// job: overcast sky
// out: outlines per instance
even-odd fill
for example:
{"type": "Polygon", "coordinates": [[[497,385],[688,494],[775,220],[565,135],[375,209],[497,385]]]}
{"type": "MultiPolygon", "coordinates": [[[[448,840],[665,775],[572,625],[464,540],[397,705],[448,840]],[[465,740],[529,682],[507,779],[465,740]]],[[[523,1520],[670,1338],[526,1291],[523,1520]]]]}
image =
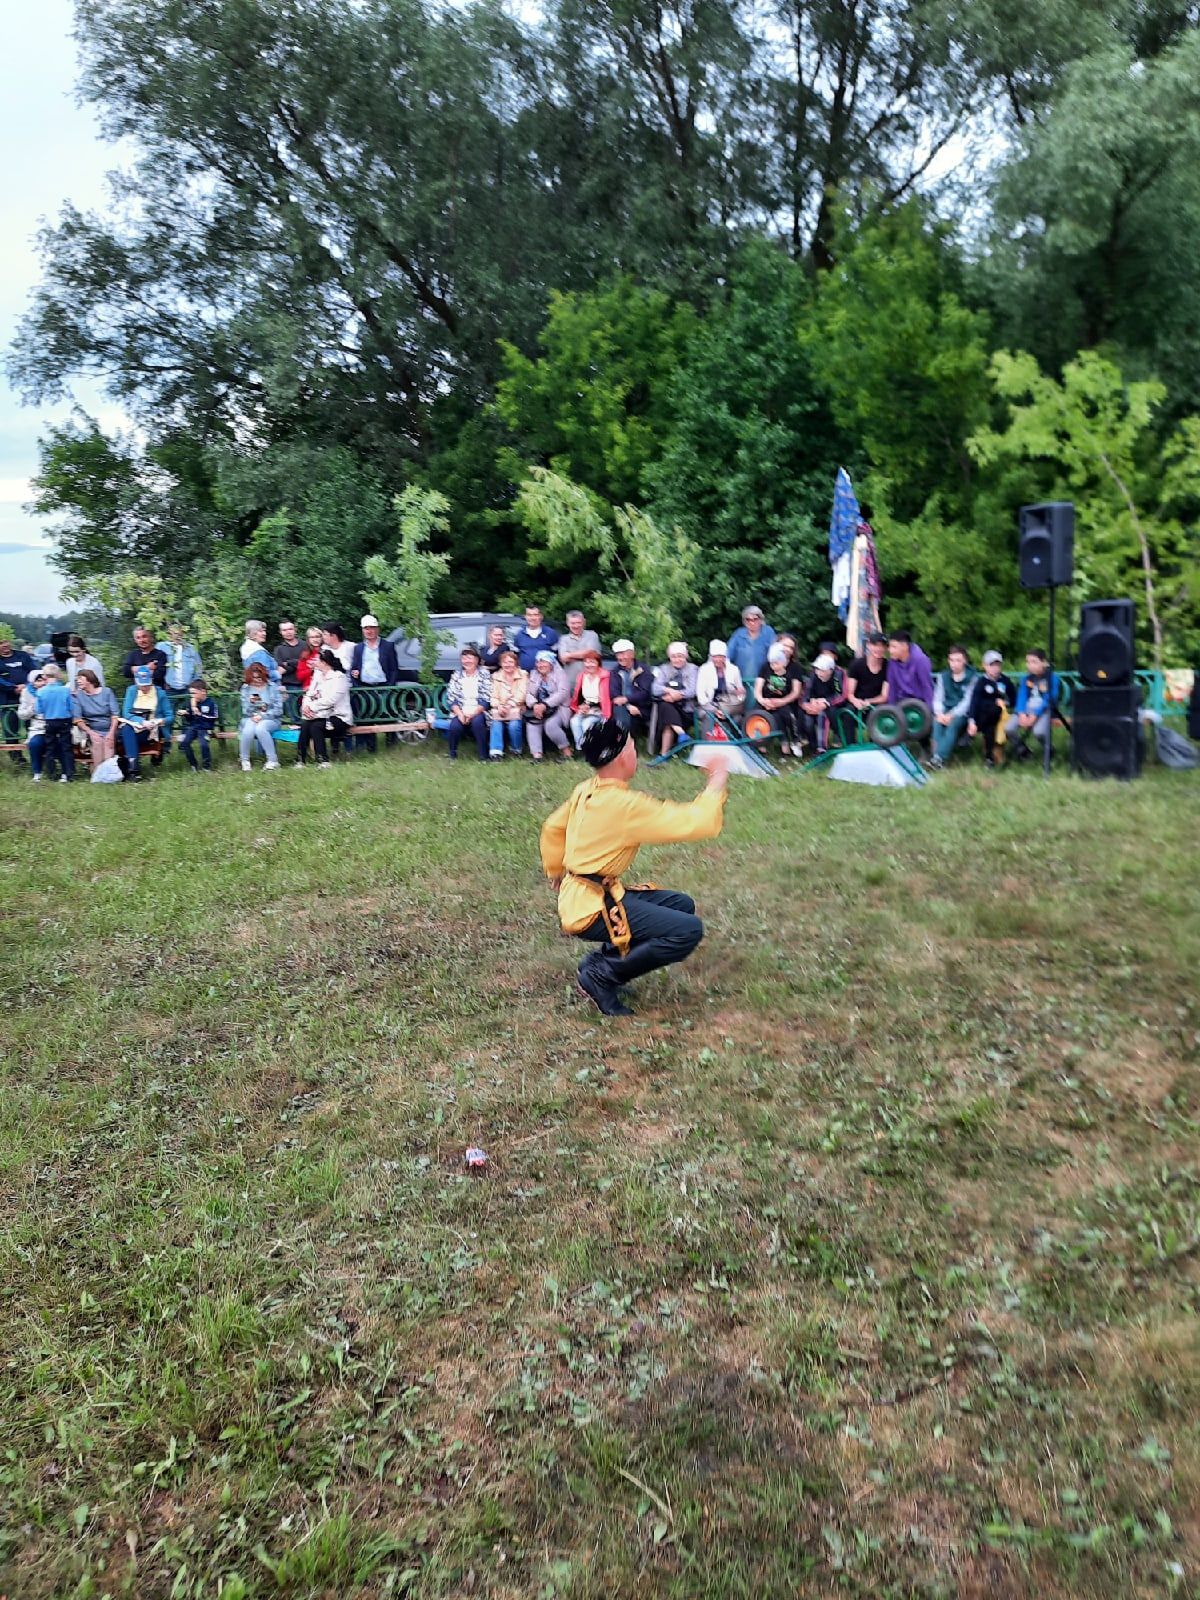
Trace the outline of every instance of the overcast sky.
{"type": "MultiPolygon", "coordinates": [[[[38,0],[33,4],[10,8],[7,49],[0,50],[0,148],[6,152],[0,219],[0,345],[6,350],[39,274],[33,239],[42,219],[53,219],[65,198],[87,208],[101,205],[105,197],[104,172],[118,164],[117,152],[101,143],[93,115],[73,102],[76,61],[71,0],[38,0]]],[[[37,439],[47,422],[67,415],[69,407],[25,407],[0,377],[0,610],[42,614],[59,608],[61,579],[45,561],[49,544],[43,524],[25,512],[29,480],[38,466],[37,439]]],[[[78,398],[109,427],[116,416],[92,390],[79,388],[78,398]]]]}

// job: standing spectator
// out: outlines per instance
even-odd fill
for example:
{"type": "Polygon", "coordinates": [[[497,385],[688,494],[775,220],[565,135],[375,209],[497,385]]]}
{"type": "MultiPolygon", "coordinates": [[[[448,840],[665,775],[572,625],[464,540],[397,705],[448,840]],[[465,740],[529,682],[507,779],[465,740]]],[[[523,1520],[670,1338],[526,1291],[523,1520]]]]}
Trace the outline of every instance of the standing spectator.
{"type": "Polygon", "coordinates": [[[72,731],[74,716],[73,698],[56,663],[47,663],[43,669],[41,686],[35,692],[37,712],[44,722],[45,732],[45,755],[47,761],[56,760],[61,768],[59,782],[70,782],[74,777],[75,770],[72,731]]]}
{"type": "Polygon", "coordinates": [[[265,757],[264,770],[276,770],[279,766],[273,736],[282,724],[282,692],[278,684],[272,681],[268,669],[257,659],[250,659],[246,666],[240,694],[242,717],[239,729],[239,752],[242,771],[251,771],[251,754],[257,745],[265,757]]]}
{"type": "Polygon", "coordinates": [[[482,666],[493,674],[500,670],[502,653],[511,647],[504,626],[500,624],[493,624],[488,629],[482,657],[482,666]]]}
{"type": "Polygon", "coordinates": [[[165,647],[167,662],[164,685],[172,694],[184,694],[194,680],[202,675],[203,669],[201,658],[195,647],[186,640],[182,624],[171,624],[168,633],[168,642],[165,647]]]}
{"type": "Polygon", "coordinates": [[[801,671],[788,654],[786,647],[780,640],[769,648],[765,669],[754,684],[755,701],[761,709],[771,714],[779,728],[781,754],[802,755],[799,726],[798,707],[802,686],[801,671]]]}
{"type": "Polygon", "coordinates": [[[252,662],[262,666],[270,682],[278,686],[281,676],[279,665],[266,648],[267,629],[264,622],[254,619],[248,619],[245,625],[245,637],[240,647],[240,655],[244,671],[252,662]]]}
{"type": "Polygon", "coordinates": [[[304,647],[297,662],[296,669],[297,680],[302,693],[309,687],[313,675],[315,664],[319,658],[324,647],[322,629],[314,626],[306,630],[304,647]]]}
{"type": "Polygon", "coordinates": [[[278,624],[280,642],[274,647],[272,654],[279,669],[281,686],[286,691],[294,692],[302,688],[297,669],[306,645],[299,639],[296,623],[289,619],[281,619],[278,624]]]}
{"type": "MultiPolygon", "coordinates": [[[[603,671],[601,651],[598,644],[594,647],[588,647],[582,654],[581,668],[571,693],[570,706],[571,710],[570,725],[575,747],[580,748],[585,730],[595,721],[607,721],[611,715],[611,694],[608,674],[603,671]]],[[[570,684],[570,668],[564,664],[564,671],[570,684]]]]}
{"type": "Polygon", "coordinates": [[[1015,741],[1014,756],[1020,760],[1029,759],[1033,753],[1025,742],[1029,732],[1044,746],[1051,736],[1053,708],[1059,703],[1060,687],[1058,673],[1049,673],[1049,661],[1045,652],[1035,648],[1026,653],[1026,673],[1017,686],[1015,709],[1006,726],[1007,739],[1015,741]]]}
{"type": "Polygon", "coordinates": [[[737,666],[728,660],[728,647],[724,641],[714,640],[710,642],[708,660],[698,668],[696,682],[696,698],[706,731],[710,731],[717,714],[738,718],[744,708],[747,698],[747,690],[737,666]]]}
{"type": "Polygon", "coordinates": [[[209,739],[216,729],[219,719],[219,711],[215,700],[209,695],[205,681],[198,676],[188,685],[189,699],[180,709],[185,728],[180,741],[180,749],[192,771],[198,770],[196,755],[192,747],[194,743],[199,743],[203,770],[212,771],[212,759],[209,739]]]}
{"type": "Polygon", "coordinates": [[[825,753],[829,747],[832,716],[845,702],[844,676],[832,653],[821,651],[814,660],[812,672],[801,691],[799,704],[802,743],[819,755],[825,753]]]}
{"type": "Polygon", "coordinates": [[[889,662],[887,672],[889,701],[894,704],[903,699],[917,699],[932,711],[934,692],[932,667],[929,658],[921,648],[912,642],[910,633],[904,630],[891,633],[888,643],[889,662]]]}
{"type": "Polygon", "coordinates": [[[491,703],[490,741],[489,752],[492,759],[503,759],[506,740],[513,754],[519,754],[523,744],[523,729],[529,674],[519,669],[517,653],[510,645],[498,652],[498,669],[490,674],[491,703]]]}
{"type": "Polygon", "coordinates": [[[331,650],[341,663],[344,671],[349,673],[353,664],[354,644],[348,640],[341,625],[334,621],[327,621],[322,626],[322,637],[323,647],[331,650]]]}
{"type": "Polygon", "coordinates": [[[514,633],[513,643],[518,653],[519,664],[523,670],[531,671],[535,668],[537,652],[544,649],[554,650],[560,638],[555,630],[544,623],[542,609],[536,605],[528,605],[525,609],[525,624],[514,633]]]}
{"type": "MultiPolygon", "coordinates": [[[[0,633],[0,742],[9,742],[16,738],[17,729],[13,722],[13,713],[20,719],[19,705],[23,694],[28,692],[28,681],[37,669],[37,663],[31,653],[16,648],[5,634],[0,633]]],[[[25,756],[20,750],[10,752],[10,760],[17,764],[24,764],[25,756]]]]}
{"type": "Polygon", "coordinates": [[[488,760],[488,712],[490,704],[490,674],[481,669],[481,655],[476,646],[469,644],[460,651],[460,668],[451,675],[446,701],[449,718],[447,737],[450,759],[457,759],[458,746],[464,732],[470,731],[475,740],[479,761],[488,760]]]}
{"type": "Polygon", "coordinates": [[[310,746],[315,749],[318,767],[324,769],[330,766],[325,743],[326,732],[330,732],[334,755],[349,738],[354,720],[350,694],[350,679],[338,657],[329,649],[323,648],[315,664],[310,684],[301,701],[300,713],[301,721],[297,761],[298,767],[306,764],[310,746]]]}
{"type": "Polygon", "coordinates": [[[569,690],[573,693],[589,653],[594,651],[600,658],[600,641],[597,632],[586,628],[584,614],[578,610],[571,610],[566,615],[567,632],[559,638],[557,646],[558,658],[566,674],[569,690]]]}
{"type": "Polygon", "coordinates": [[[116,735],[119,706],[112,690],[104,686],[98,674],[92,668],[81,666],[76,673],[73,694],[73,713],[76,725],[86,733],[91,746],[93,768],[114,756],[116,747],[116,735]]]}
{"type": "Polygon", "coordinates": [[[991,649],[983,654],[983,673],[974,681],[968,712],[968,735],[973,738],[977,733],[981,735],[985,765],[990,768],[997,766],[996,751],[999,732],[1002,739],[1001,720],[1015,703],[1015,690],[1011,681],[1003,673],[1003,658],[1000,652],[991,649]]]}
{"type": "Polygon", "coordinates": [[[567,733],[568,693],[566,676],[553,651],[547,648],[536,653],[534,670],[530,673],[526,696],[525,726],[531,755],[536,763],[543,759],[545,737],[558,749],[561,760],[573,758],[567,733]]]}
{"type": "Polygon", "coordinates": [[[776,641],[775,630],[766,623],[761,608],[752,604],[743,609],[741,626],[736,629],[728,641],[728,659],[738,669],[744,684],[753,685],[763,674],[767,661],[767,652],[776,641]]]}
{"type": "Polygon", "coordinates": [[[135,672],[138,667],[149,666],[152,671],[154,683],[161,688],[165,686],[167,659],[165,651],[157,645],[153,631],[140,624],[133,629],[134,648],[125,657],[122,667],[123,677],[135,682],[135,672]]]}
{"type": "Polygon", "coordinates": [[[74,693],[78,672],[86,667],[95,676],[100,687],[105,687],[105,679],[102,665],[97,658],[88,653],[85,640],[78,635],[71,635],[67,645],[66,679],[68,688],[74,693]]]}
{"type": "MultiPolygon", "coordinates": [[[[378,691],[399,681],[399,667],[395,647],[389,640],[382,638],[378,619],[369,613],[361,618],[362,641],[352,646],[350,676],[353,686],[378,691]]],[[[382,697],[377,693],[372,696],[366,720],[377,720],[388,713],[382,697]]],[[[372,733],[357,736],[356,742],[374,754],[377,747],[377,736],[372,733]]]]}
{"type": "Polygon", "coordinates": [[[669,752],[680,733],[687,734],[695,717],[697,668],[688,661],[688,647],[684,641],[674,641],[667,648],[667,662],[654,669],[651,695],[658,703],[657,730],[662,755],[669,752]]]}
{"type": "Polygon", "coordinates": [[[844,744],[854,743],[861,737],[866,717],[873,706],[886,703],[889,698],[889,687],[886,637],[879,631],[868,633],[864,654],[853,659],[845,673],[846,708],[838,718],[840,738],[844,744]],[[861,714],[862,728],[858,719],[848,714],[851,709],[861,714]]]}
{"type": "Polygon", "coordinates": [[[942,768],[965,733],[973,687],[978,674],[970,665],[965,647],[956,643],[947,653],[947,668],[937,674],[934,685],[933,714],[934,718],[933,739],[934,751],[931,765],[935,768],[942,768]]]}
{"type": "Polygon", "coordinates": [[[46,740],[45,733],[45,720],[37,708],[37,693],[44,683],[43,669],[35,667],[19,693],[17,708],[18,720],[26,726],[26,748],[32,770],[32,781],[40,782],[43,775],[46,740]]]}
{"type": "MultiPolygon", "coordinates": [[[[155,682],[153,666],[149,662],[134,666],[134,681],[126,690],[118,723],[118,735],[123,751],[131,766],[133,778],[140,779],[140,754],[160,738],[167,739],[174,716],[173,708],[164,688],[155,682]]],[[[161,754],[151,759],[161,762],[161,754]]]]}
{"type": "Polygon", "coordinates": [[[636,734],[640,731],[648,732],[652,703],[652,678],[649,668],[637,660],[633,641],[622,638],[614,642],[612,649],[617,664],[610,674],[610,687],[613,716],[619,726],[636,734]]]}

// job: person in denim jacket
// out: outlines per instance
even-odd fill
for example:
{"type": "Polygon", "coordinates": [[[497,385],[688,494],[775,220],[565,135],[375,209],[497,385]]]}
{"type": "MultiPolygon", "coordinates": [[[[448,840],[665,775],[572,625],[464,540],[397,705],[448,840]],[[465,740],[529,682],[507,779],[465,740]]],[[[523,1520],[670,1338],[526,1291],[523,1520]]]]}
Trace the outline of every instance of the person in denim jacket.
{"type": "Polygon", "coordinates": [[[276,770],[279,766],[273,736],[281,726],[283,709],[282,692],[277,682],[272,682],[265,666],[257,660],[250,660],[246,665],[243,684],[240,691],[242,718],[239,729],[239,752],[243,771],[251,771],[251,753],[257,745],[265,757],[265,770],[276,770]]]}

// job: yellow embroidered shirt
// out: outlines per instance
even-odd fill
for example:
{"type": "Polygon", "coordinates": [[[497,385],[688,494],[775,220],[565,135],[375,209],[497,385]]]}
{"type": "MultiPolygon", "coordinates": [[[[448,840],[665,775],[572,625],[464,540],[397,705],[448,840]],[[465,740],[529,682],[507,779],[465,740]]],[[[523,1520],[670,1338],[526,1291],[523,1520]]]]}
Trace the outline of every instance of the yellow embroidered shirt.
{"type": "Polygon", "coordinates": [[[588,880],[592,875],[616,881],[630,868],[641,845],[691,841],[714,837],[721,831],[726,792],[706,789],[690,803],[665,802],[633,790],[625,782],[592,778],[577,786],[567,801],[544,822],[540,838],[542,864],[548,877],[562,877],[558,906],[564,932],[577,933],[588,926],[604,908],[604,893],[601,886],[588,880]]]}

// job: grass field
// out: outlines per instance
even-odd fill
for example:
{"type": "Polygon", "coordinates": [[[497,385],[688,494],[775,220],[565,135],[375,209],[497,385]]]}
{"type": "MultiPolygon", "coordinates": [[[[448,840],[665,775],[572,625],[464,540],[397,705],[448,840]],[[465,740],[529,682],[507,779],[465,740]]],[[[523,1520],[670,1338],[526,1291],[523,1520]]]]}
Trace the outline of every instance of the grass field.
{"type": "MultiPolygon", "coordinates": [[[[138,789],[34,786],[2,771],[4,933],[0,1169],[0,1595],[489,1597],[1142,1596],[1195,1593],[1200,1570],[1200,989],[1200,783],[1157,770],[1132,787],[956,770],[924,792],[859,790],[817,779],[734,784],[725,833],[709,845],[644,853],[646,871],[697,896],[709,933],[692,963],[641,985],[639,1019],[605,1026],[566,995],[577,946],[560,938],[536,863],[536,827],[580,773],[525,764],[493,770],[434,751],[386,753],[336,771],[166,776],[138,789]],[[465,1146],[490,1152],[486,1176],[463,1171],[465,1146]]],[[[700,777],[685,767],[639,779],[660,794],[694,793],[700,777]]]]}

